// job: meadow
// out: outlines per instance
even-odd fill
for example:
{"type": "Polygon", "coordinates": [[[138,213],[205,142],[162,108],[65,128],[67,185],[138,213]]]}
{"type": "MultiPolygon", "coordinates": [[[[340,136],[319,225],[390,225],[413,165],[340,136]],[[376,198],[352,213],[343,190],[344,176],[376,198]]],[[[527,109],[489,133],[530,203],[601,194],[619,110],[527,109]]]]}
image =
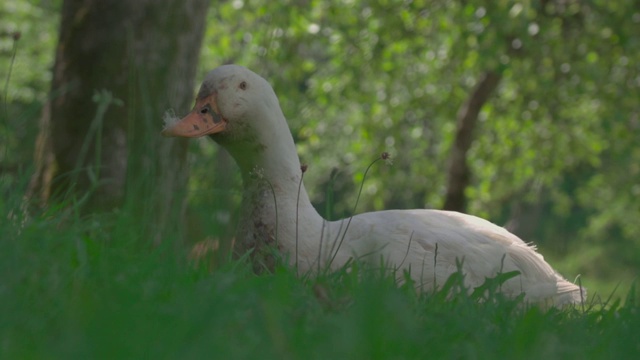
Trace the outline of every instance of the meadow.
{"type": "Polygon", "coordinates": [[[462,288],[460,274],[455,275],[435,293],[417,293],[410,282],[399,285],[391,273],[358,267],[357,263],[348,270],[298,277],[293,269],[281,264],[272,272],[254,273],[246,259],[230,259],[222,264],[211,264],[220,256],[195,260],[189,256],[190,246],[174,240],[154,246],[140,231],[139,218],[125,208],[107,215],[81,216],[69,205],[28,216],[21,209],[23,198],[16,194],[1,201],[0,243],[0,356],[4,359],[132,358],[307,359],[406,359],[451,358],[478,359],[490,358],[547,359],[634,359],[640,354],[640,303],[636,288],[626,289],[622,298],[587,298],[583,304],[560,309],[529,306],[518,299],[505,299],[497,291],[501,279],[489,279],[482,290],[470,293],[462,288]]]}

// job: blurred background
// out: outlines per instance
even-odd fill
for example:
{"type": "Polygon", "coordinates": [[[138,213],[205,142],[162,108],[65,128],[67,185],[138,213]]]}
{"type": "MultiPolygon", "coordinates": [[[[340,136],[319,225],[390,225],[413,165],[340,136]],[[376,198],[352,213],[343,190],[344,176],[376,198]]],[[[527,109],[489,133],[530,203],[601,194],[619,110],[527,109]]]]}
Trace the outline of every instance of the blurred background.
{"type": "Polygon", "coordinates": [[[378,163],[368,173],[357,212],[401,208],[445,208],[485,217],[535,244],[554,267],[571,280],[580,273],[584,286],[608,295],[618,284],[627,289],[640,270],[640,3],[634,0],[428,1],[395,0],[221,1],[195,0],[119,1],[4,0],[0,6],[0,70],[2,110],[0,118],[0,185],[5,219],[16,215],[18,207],[30,214],[48,213],[59,204],[77,203],[85,220],[129,208],[146,221],[134,222],[147,230],[143,241],[161,242],[164,237],[177,232],[187,246],[207,238],[219,241],[223,250],[234,232],[242,182],[232,160],[208,138],[190,142],[160,138],[163,111],[173,109],[180,116],[191,109],[197,88],[207,71],[226,63],[241,64],[264,76],[274,87],[297,144],[301,161],[310,167],[305,176],[306,187],[319,212],[332,219],[350,215],[366,167],[384,151],[391,153],[393,165],[378,163]]]}

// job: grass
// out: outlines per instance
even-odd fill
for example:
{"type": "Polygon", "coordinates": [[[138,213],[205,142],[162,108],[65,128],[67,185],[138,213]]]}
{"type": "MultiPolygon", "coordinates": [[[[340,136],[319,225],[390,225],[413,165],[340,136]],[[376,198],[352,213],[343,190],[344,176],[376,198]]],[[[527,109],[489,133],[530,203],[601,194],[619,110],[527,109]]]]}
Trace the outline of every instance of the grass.
{"type": "Polygon", "coordinates": [[[411,284],[398,285],[392,275],[358,268],[315,277],[297,277],[295,269],[280,265],[273,273],[254,274],[244,260],[230,261],[212,271],[187,260],[188,247],[169,241],[155,248],[138,231],[139,227],[124,210],[118,213],[81,218],[61,208],[27,219],[17,210],[20,198],[12,197],[0,203],[0,355],[1,359],[46,358],[124,358],[317,359],[340,358],[360,359],[451,358],[591,358],[634,358],[640,354],[640,305],[633,288],[625,301],[593,306],[543,310],[492,294],[487,298],[469,295],[459,289],[459,278],[453,277],[445,290],[435,294],[416,294],[411,284]]]}

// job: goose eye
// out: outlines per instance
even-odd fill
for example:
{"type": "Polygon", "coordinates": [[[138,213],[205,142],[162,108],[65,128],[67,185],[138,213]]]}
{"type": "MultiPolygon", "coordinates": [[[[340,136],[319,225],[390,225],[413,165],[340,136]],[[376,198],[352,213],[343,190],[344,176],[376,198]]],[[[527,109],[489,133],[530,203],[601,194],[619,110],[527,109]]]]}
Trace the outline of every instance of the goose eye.
{"type": "Polygon", "coordinates": [[[246,90],[247,86],[247,83],[244,81],[239,84],[239,88],[243,90],[246,90]]]}
{"type": "Polygon", "coordinates": [[[209,104],[205,105],[202,109],[201,107],[200,113],[203,114],[207,114],[209,112],[210,108],[209,104]]]}

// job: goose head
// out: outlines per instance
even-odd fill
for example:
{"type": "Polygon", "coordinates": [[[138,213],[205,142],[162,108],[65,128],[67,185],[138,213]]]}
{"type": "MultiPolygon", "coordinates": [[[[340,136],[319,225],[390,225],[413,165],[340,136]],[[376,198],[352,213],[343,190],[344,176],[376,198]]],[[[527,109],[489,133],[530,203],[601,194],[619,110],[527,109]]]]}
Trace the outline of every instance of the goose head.
{"type": "Polygon", "coordinates": [[[261,77],[248,69],[235,65],[224,65],[213,70],[207,74],[198,92],[193,110],[183,118],[166,125],[162,132],[163,136],[170,136],[192,138],[208,136],[225,148],[234,157],[244,175],[256,168],[270,168],[273,162],[281,162],[295,154],[295,146],[277,98],[270,84],[261,77]]]}

